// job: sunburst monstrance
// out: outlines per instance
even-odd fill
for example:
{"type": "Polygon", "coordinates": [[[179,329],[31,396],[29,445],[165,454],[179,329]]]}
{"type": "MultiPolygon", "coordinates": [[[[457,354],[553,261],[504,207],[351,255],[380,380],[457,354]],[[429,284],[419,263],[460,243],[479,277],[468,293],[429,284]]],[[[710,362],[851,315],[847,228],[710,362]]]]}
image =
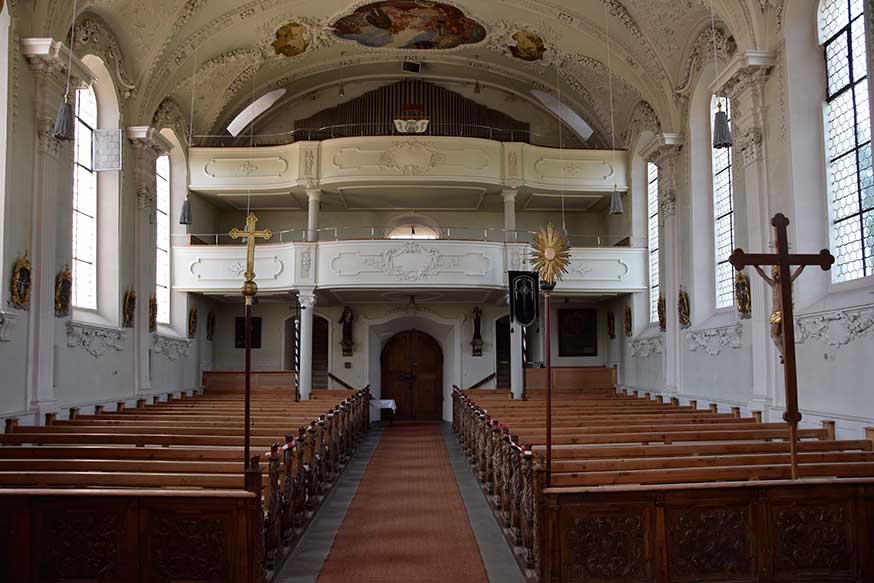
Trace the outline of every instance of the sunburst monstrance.
{"type": "Polygon", "coordinates": [[[570,260],[570,247],[567,237],[563,234],[550,223],[540,228],[532,244],[533,250],[532,266],[539,274],[541,281],[549,285],[555,285],[567,271],[570,260]]]}

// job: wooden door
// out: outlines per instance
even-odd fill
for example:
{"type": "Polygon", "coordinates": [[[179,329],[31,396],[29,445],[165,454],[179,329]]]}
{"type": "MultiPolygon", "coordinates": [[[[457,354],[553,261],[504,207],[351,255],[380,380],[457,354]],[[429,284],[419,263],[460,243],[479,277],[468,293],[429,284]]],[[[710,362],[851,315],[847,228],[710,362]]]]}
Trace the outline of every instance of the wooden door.
{"type": "Polygon", "coordinates": [[[511,384],[511,347],[510,316],[504,316],[496,321],[495,328],[496,388],[501,389],[509,389],[511,384]]]}
{"type": "Polygon", "coordinates": [[[443,381],[442,377],[443,363],[442,349],[434,338],[416,329],[396,334],[386,343],[381,356],[381,399],[395,399],[398,409],[395,418],[399,420],[442,420],[443,400],[443,381]]]}

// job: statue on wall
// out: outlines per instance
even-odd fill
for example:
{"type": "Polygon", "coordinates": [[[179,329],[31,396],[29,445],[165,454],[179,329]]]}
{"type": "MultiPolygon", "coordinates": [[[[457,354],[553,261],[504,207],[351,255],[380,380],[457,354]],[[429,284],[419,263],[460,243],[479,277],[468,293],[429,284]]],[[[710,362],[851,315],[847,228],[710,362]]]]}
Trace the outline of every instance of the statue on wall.
{"type": "Polygon", "coordinates": [[[680,289],[678,300],[678,318],[681,329],[686,329],[691,326],[690,311],[690,303],[689,296],[685,289],[680,289]]]}
{"type": "Polygon", "coordinates": [[[630,304],[626,303],[624,310],[624,329],[626,337],[631,337],[633,334],[632,311],[630,304]]]}
{"type": "Polygon", "coordinates": [[[149,301],[148,314],[148,318],[149,332],[152,333],[157,331],[157,324],[158,302],[157,298],[154,294],[149,301]]]}
{"type": "Polygon", "coordinates": [[[72,289],[72,274],[68,265],[56,276],[55,295],[55,317],[62,318],[69,316],[70,312],[72,289]]]}
{"type": "Polygon", "coordinates": [[[131,289],[126,292],[123,298],[122,313],[122,328],[135,328],[136,303],[137,299],[136,292],[131,289]]]}
{"type": "Polygon", "coordinates": [[[751,316],[751,295],[749,278],[743,272],[738,271],[735,277],[735,296],[737,312],[740,319],[749,319],[751,316]]]}
{"type": "Polygon", "coordinates": [[[28,256],[26,254],[17,260],[13,269],[11,285],[11,296],[10,301],[13,307],[22,310],[28,310],[32,287],[32,266],[28,256]]]}
{"type": "Polygon", "coordinates": [[[187,335],[189,339],[193,339],[197,337],[198,323],[198,312],[197,307],[192,307],[189,312],[188,320],[187,335]]]}
{"type": "Polygon", "coordinates": [[[352,324],[355,317],[353,313],[349,307],[346,305],[339,321],[342,326],[342,335],[341,344],[343,356],[352,356],[354,351],[354,345],[352,324]]]}
{"type": "Polygon", "coordinates": [[[478,306],[474,308],[473,315],[473,321],[474,327],[473,338],[471,342],[472,348],[472,356],[477,357],[482,356],[483,343],[481,331],[482,313],[481,309],[478,306]]]}

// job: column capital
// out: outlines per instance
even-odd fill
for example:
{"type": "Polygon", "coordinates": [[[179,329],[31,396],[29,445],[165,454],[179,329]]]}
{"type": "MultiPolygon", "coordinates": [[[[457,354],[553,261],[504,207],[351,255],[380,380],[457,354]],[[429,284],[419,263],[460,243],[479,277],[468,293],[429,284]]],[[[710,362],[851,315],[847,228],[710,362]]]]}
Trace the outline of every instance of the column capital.
{"type": "Polygon", "coordinates": [[[151,154],[156,158],[161,155],[169,153],[173,149],[174,145],[155,128],[147,126],[131,126],[126,129],[126,134],[129,142],[137,149],[141,149],[146,153],[151,154]]]}
{"type": "Polygon", "coordinates": [[[317,187],[307,187],[305,191],[307,196],[309,200],[314,201],[320,201],[322,193],[322,190],[316,186],[317,187]]]}
{"type": "Polygon", "coordinates": [[[735,146],[742,154],[745,167],[755,163],[761,159],[763,154],[763,130],[759,127],[750,127],[738,133],[734,138],[735,146]]]}
{"type": "Polygon", "coordinates": [[[770,51],[751,50],[738,53],[729,62],[725,70],[710,84],[709,88],[713,93],[726,95],[733,101],[744,97],[749,92],[760,92],[762,89],[776,63],[775,53],[770,51]]]}
{"type": "Polygon", "coordinates": [[[301,306],[306,309],[312,309],[317,302],[316,297],[314,290],[301,290],[298,294],[298,301],[301,306]]]}
{"type": "Polygon", "coordinates": [[[683,143],[683,136],[679,134],[659,134],[641,152],[642,156],[649,162],[655,164],[659,170],[659,191],[660,219],[674,217],[676,210],[676,202],[680,155],[683,143]]]}
{"type": "Polygon", "coordinates": [[[501,192],[504,202],[515,202],[516,198],[518,194],[518,188],[504,188],[501,192]]]}
{"type": "Polygon", "coordinates": [[[70,70],[71,84],[78,87],[89,86],[96,81],[96,77],[80,59],[74,55],[71,57],[69,49],[60,42],[50,38],[25,38],[20,41],[21,52],[33,72],[44,75],[60,83],[62,87],[66,85],[66,74],[70,70]]]}

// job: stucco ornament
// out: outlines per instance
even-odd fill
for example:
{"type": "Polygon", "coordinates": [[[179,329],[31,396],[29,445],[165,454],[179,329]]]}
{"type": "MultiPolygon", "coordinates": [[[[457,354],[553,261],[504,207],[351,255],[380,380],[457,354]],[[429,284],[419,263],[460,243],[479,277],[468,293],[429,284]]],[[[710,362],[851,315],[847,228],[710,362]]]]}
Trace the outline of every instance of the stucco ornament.
{"type": "Polygon", "coordinates": [[[837,348],[845,346],[858,339],[871,333],[874,328],[874,305],[870,305],[859,308],[834,311],[811,315],[800,316],[795,319],[796,343],[803,343],[811,339],[815,339],[829,346],[837,348]]]}
{"type": "Polygon", "coordinates": [[[733,326],[704,330],[690,332],[686,334],[687,346],[690,352],[705,351],[709,356],[714,357],[718,356],[725,348],[736,349],[742,349],[743,325],[739,323],[733,326]]]}
{"type": "Polygon", "coordinates": [[[389,148],[381,153],[379,157],[379,164],[385,169],[394,170],[406,176],[418,176],[423,175],[446,161],[446,156],[436,148],[426,142],[412,141],[396,142],[389,148]]]}
{"type": "Polygon", "coordinates": [[[111,351],[123,351],[126,345],[127,335],[123,330],[88,325],[81,323],[68,322],[66,326],[67,342],[68,347],[79,347],[95,358],[99,358],[111,351]]]}

